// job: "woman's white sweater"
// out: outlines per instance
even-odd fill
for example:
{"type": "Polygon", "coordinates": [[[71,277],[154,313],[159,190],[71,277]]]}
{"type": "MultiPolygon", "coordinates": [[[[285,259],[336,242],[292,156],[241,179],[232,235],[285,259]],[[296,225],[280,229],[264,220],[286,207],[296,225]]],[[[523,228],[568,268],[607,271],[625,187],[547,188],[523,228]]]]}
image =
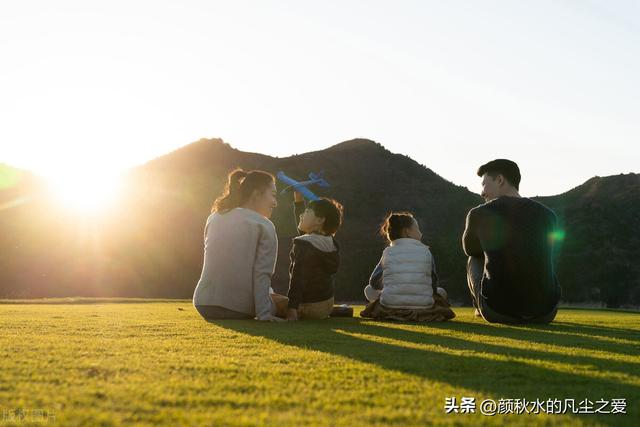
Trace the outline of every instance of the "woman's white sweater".
{"type": "Polygon", "coordinates": [[[196,287],[193,298],[193,305],[215,305],[239,312],[253,315],[260,319],[265,319],[272,315],[275,311],[270,295],[271,281],[275,269],[278,247],[278,241],[274,225],[269,219],[250,209],[242,208],[235,208],[224,214],[214,213],[208,217],[205,228],[204,261],[201,277],[196,287]]]}

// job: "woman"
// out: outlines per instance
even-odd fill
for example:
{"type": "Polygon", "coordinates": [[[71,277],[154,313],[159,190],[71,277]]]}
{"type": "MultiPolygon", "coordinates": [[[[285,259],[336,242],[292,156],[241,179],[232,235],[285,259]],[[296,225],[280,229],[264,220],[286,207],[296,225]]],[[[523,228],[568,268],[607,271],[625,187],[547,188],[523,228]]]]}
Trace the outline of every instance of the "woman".
{"type": "Polygon", "coordinates": [[[197,311],[206,319],[248,319],[255,318],[266,321],[285,321],[276,316],[276,300],[283,313],[287,305],[286,297],[275,294],[271,295],[271,279],[274,272],[277,254],[278,244],[275,228],[269,218],[277,204],[276,197],[277,193],[274,178],[271,174],[261,171],[246,172],[239,169],[230,173],[224,194],[217,199],[207,220],[205,230],[205,250],[202,274],[194,292],[193,303],[197,311]]]}

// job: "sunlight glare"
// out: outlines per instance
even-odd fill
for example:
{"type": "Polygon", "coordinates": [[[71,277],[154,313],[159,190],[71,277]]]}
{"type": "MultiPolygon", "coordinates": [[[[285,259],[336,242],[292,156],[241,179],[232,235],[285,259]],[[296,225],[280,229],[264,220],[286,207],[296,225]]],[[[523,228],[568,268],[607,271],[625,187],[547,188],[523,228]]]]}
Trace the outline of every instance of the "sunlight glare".
{"type": "Polygon", "coordinates": [[[96,213],[109,208],[113,205],[121,187],[121,174],[117,173],[97,170],[66,170],[55,173],[47,174],[46,178],[49,183],[51,190],[57,201],[63,208],[87,214],[96,213]]]}

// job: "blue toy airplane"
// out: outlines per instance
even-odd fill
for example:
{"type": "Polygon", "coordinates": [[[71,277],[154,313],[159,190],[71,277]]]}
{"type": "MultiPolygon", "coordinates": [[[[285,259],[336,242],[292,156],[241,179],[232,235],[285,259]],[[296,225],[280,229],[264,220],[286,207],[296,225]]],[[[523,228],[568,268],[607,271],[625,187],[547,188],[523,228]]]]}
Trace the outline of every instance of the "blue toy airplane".
{"type": "Polygon", "coordinates": [[[303,181],[297,181],[289,177],[281,171],[279,171],[276,176],[281,181],[288,185],[285,189],[281,191],[281,195],[292,189],[299,192],[307,199],[311,201],[320,199],[314,193],[307,188],[309,185],[317,185],[325,188],[330,186],[323,176],[324,171],[317,173],[309,173],[309,180],[303,181]]]}

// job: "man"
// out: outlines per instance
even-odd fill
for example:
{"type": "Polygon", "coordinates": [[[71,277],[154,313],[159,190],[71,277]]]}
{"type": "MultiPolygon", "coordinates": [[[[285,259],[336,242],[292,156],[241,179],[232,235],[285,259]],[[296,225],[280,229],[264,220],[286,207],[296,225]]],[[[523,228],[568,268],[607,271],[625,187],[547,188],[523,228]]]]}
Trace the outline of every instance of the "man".
{"type": "Polygon", "coordinates": [[[555,213],[545,206],[519,194],[520,172],[516,162],[504,159],[497,159],[481,166],[476,173],[482,179],[482,195],[486,203],[471,209],[466,217],[466,227],[462,239],[464,252],[469,256],[467,267],[468,283],[476,314],[493,323],[550,323],[555,317],[561,292],[553,267],[553,235],[558,222],[555,213]]]}

